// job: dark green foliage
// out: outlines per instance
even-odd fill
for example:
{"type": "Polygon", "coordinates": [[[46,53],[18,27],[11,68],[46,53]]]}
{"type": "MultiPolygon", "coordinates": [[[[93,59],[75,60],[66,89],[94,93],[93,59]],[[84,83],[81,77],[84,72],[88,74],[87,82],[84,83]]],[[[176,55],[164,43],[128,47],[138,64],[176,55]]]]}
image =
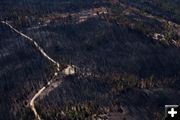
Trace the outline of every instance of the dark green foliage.
{"type": "Polygon", "coordinates": [[[18,113],[18,114],[22,116],[18,118],[21,118],[18,120],[34,120],[35,118],[34,114],[30,108],[28,107],[22,106],[24,107],[23,110],[18,113]]]}
{"type": "Polygon", "coordinates": [[[129,1],[125,0],[121,0],[130,5],[137,7],[142,10],[149,13],[159,16],[161,16],[167,19],[180,23],[180,10],[179,5],[180,7],[180,1],[178,0],[127,0],[129,1]]]}
{"type": "MultiPolygon", "coordinates": [[[[63,0],[30,0],[0,0],[0,16],[1,20],[11,20],[13,25],[36,40],[39,45],[53,58],[63,64],[73,64],[78,66],[81,71],[76,75],[63,78],[63,83],[42,99],[36,100],[36,108],[41,117],[45,120],[91,120],[92,115],[98,115],[106,113],[105,107],[109,108],[110,112],[123,112],[122,105],[126,106],[133,117],[137,115],[137,111],[141,110],[145,117],[153,116],[156,112],[155,118],[162,117],[162,113],[159,113],[161,107],[173,101],[174,105],[179,103],[179,93],[175,94],[180,88],[179,76],[180,66],[180,62],[179,48],[161,44],[147,36],[151,33],[157,32],[161,32],[164,27],[159,21],[145,17],[140,13],[147,12],[177,22],[179,21],[179,1],[169,1],[163,2],[159,0],[133,0],[125,1],[126,4],[138,7],[140,12],[135,12],[129,16],[123,15],[125,8],[119,4],[111,6],[114,19],[107,15],[107,20],[96,18],[91,18],[84,22],[78,24],[70,23],[66,24],[58,21],[54,21],[39,29],[32,30],[27,28],[31,27],[33,23],[38,24],[38,19],[45,15],[58,12],[74,12],[95,7],[104,6],[108,6],[108,3],[100,0],[71,0],[67,1],[63,0]],[[83,77],[83,73],[89,72],[93,74],[83,77]],[[114,106],[118,106],[116,111],[114,106]],[[178,96],[174,99],[170,99],[176,96],[178,96]]],[[[27,105],[29,100],[42,85],[46,84],[53,72],[51,64],[44,59],[36,50],[33,46],[3,25],[0,25],[0,113],[1,111],[0,120],[34,120],[34,115],[27,105]]],[[[163,31],[167,40],[173,39],[177,37],[173,29],[167,25],[167,29],[163,31]]],[[[140,118],[144,120],[144,117],[140,118]]]]}

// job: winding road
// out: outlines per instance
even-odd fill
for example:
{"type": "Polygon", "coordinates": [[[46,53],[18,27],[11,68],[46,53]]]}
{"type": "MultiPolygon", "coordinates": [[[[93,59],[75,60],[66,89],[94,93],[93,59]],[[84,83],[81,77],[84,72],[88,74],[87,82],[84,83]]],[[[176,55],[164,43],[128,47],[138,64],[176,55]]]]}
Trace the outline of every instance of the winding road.
{"type": "Polygon", "coordinates": [[[21,32],[15,28],[7,22],[3,21],[0,22],[6,25],[10,28],[15,32],[21,36],[25,38],[30,42],[32,42],[39,52],[47,59],[52,63],[55,65],[56,69],[54,73],[54,75],[50,81],[49,79],[49,83],[48,81],[47,85],[45,85],[39,90],[38,91],[33,97],[30,101],[29,103],[30,107],[34,114],[36,118],[36,119],[41,120],[42,120],[35,107],[35,101],[48,87],[49,86],[53,83],[54,80],[53,79],[61,73],[64,75],[69,76],[67,75],[72,75],[76,73],[75,70],[77,67],[73,65],[67,65],[67,66],[64,70],[60,71],[60,64],[52,58],[44,51],[42,47],[39,46],[37,42],[30,37],[21,32]]]}

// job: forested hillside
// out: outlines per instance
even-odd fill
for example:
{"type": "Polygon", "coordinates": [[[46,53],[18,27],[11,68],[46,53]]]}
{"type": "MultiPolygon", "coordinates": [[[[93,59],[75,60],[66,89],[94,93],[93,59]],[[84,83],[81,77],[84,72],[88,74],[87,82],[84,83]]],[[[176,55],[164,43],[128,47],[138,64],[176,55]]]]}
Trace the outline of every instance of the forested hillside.
{"type": "Polygon", "coordinates": [[[118,120],[162,120],[164,117],[164,105],[169,104],[179,104],[180,98],[180,54],[180,17],[179,0],[80,0],[1,0],[0,3],[0,99],[0,120],[90,120],[103,119],[118,120]]]}

